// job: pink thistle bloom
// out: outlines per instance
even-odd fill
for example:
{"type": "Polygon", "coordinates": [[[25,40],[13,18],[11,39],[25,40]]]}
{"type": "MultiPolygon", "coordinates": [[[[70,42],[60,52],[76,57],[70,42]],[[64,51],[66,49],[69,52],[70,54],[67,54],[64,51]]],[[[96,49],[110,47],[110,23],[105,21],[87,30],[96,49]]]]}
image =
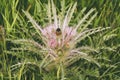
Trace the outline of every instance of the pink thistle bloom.
{"type": "Polygon", "coordinates": [[[55,25],[51,25],[49,26],[48,26],[43,29],[42,30],[42,35],[46,38],[45,41],[47,44],[46,46],[49,46],[49,48],[56,49],[56,48],[59,49],[59,47],[63,47],[63,49],[65,45],[66,47],[72,40],[72,38],[73,40],[76,34],[76,30],[75,29],[71,27],[66,27],[62,32],[61,30],[63,29],[57,28],[56,29],[55,25]]]}
{"type": "MultiPolygon", "coordinates": [[[[98,63],[88,56],[87,53],[81,51],[83,50],[81,49],[88,50],[90,49],[90,47],[86,47],[82,48],[80,47],[76,48],[76,44],[82,40],[86,37],[97,32],[98,32],[108,29],[106,28],[100,28],[102,27],[92,29],[88,29],[87,26],[91,24],[92,20],[96,17],[97,13],[95,13],[90,19],[89,16],[94,13],[95,9],[91,9],[85,16],[76,23],[78,24],[72,25],[76,27],[69,26],[69,24],[73,15],[73,13],[76,7],[77,3],[74,3],[76,4],[70,6],[64,17],[65,18],[61,20],[61,19],[56,13],[55,5],[54,4],[52,0],[52,3],[48,10],[53,10],[52,11],[52,13],[48,13],[48,16],[49,19],[50,17],[50,25],[46,26],[48,27],[43,28],[35,22],[28,12],[23,11],[27,17],[33,25],[37,31],[40,31],[37,33],[41,34],[42,40],[43,38],[44,45],[45,46],[41,47],[42,45],[39,44],[42,51],[43,49],[46,50],[48,52],[46,56],[50,58],[44,58],[46,59],[50,59],[52,62],[52,64],[54,60],[55,62],[55,64],[61,62],[63,62],[64,65],[69,65],[73,63],[79,59],[79,58],[83,58],[89,61],[93,61],[94,62],[98,65],[98,63]],[[53,17],[54,21],[53,23],[51,22],[52,20],[51,16],[53,17]],[[81,29],[79,33],[78,29],[81,29]],[[49,14],[53,14],[51,15],[49,15],[49,14]],[[82,29],[81,27],[82,25],[82,29]],[[60,23],[61,22],[63,23],[60,23]]],[[[84,13],[85,9],[85,8],[80,12],[84,13]]],[[[49,12],[51,11],[47,11],[49,12]]]]}

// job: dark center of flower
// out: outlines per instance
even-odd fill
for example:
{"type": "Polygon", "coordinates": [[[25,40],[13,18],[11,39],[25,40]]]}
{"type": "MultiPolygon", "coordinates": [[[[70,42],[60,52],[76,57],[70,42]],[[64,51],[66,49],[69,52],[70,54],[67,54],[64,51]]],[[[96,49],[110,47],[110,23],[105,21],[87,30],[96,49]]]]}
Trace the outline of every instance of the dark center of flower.
{"type": "Polygon", "coordinates": [[[58,27],[56,30],[56,35],[58,36],[62,34],[61,31],[60,27],[59,29],[58,27]]]}
{"type": "Polygon", "coordinates": [[[59,28],[57,28],[56,31],[59,32],[62,30],[59,28]]]}

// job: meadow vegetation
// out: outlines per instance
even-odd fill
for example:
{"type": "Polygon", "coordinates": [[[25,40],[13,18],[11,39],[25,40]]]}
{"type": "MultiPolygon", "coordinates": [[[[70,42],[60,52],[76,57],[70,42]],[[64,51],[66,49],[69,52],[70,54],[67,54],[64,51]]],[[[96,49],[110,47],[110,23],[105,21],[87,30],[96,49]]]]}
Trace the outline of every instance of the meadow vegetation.
{"type": "MultiPolygon", "coordinates": [[[[39,44],[44,46],[44,42],[41,34],[35,25],[28,19],[27,15],[31,15],[34,20],[42,27],[40,28],[44,28],[54,21],[53,16],[54,18],[54,10],[53,13],[50,10],[51,2],[52,0],[1,0],[0,3],[0,80],[120,80],[120,0],[54,0],[53,1],[55,5],[58,16],[62,22],[68,10],[71,5],[77,4],[76,8],[72,8],[74,9],[74,11],[73,15],[70,14],[69,16],[71,19],[68,25],[73,27],[74,29],[74,25],[75,25],[79,24],[79,20],[82,20],[85,22],[78,28],[78,32],[81,33],[85,30],[89,31],[83,35],[77,43],[78,44],[74,47],[76,48],[80,48],[80,52],[81,51],[88,55],[89,56],[82,55],[82,54],[72,58],[72,60],[69,60],[67,66],[62,64],[64,64],[63,62],[53,67],[55,65],[52,65],[52,69],[46,68],[47,65],[52,64],[47,58],[44,54],[48,53],[47,52],[39,47],[39,44]],[[92,9],[93,9],[93,13],[89,13],[92,9]],[[85,15],[87,18],[83,19],[84,17],[85,15]],[[89,16],[86,16],[88,14],[89,16]]],[[[72,14],[72,9],[71,12],[72,14]]]]}

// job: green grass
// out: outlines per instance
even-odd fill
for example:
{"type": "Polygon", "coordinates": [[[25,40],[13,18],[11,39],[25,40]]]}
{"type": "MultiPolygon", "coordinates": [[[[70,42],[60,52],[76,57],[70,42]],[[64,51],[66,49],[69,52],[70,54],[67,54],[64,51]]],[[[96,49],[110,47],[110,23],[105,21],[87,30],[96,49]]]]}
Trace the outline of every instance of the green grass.
{"type": "MultiPolygon", "coordinates": [[[[72,17],[72,20],[69,25],[73,25],[76,24],[79,19],[83,17],[84,14],[79,15],[82,9],[86,7],[86,9],[85,13],[86,13],[92,8],[96,8],[96,12],[98,12],[96,18],[92,21],[91,25],[87,26],[89,28],[95,28],[99,27],[99,26],[103,28],[107,27],[111,27],[110,29],[97,33],[94,34],[87,37],[83,40],[79,42],[77,47],[86,46],[90,46],[92,50],[88,53],[94,58],[95,58],[100,65],[100,67],[97,66],[97,65],[90,61],[86,61],[86,60],[81,58],[74,63],[65,68],[61,65],[58,66],[58,69],[54,69],[50,71],[46,71],[45,69],[41,67],[43,62],[44,62],[45,57],[40,53],[42,53],[39,49],[38,47],[32,47],[34,46],[29,43],[31,42],[26,43],[26,45],[22,45],[22,43],[18,42],[14,42],[15,40],[26,39],[33,40],[39,43],[43,44],[43,43],[40,36],[36,30],[32,26],[28,21],[28,20],[22,10],[27,10],[42,27],[44,27],[49,24],[49,19],[47,16],[48,0],[2,0],[0,3],[0,26],[0,39],[0,80],[60,80],[60,78],[68,80],[120,80],[120,13],[120,1],[118,0],[65,0],[65,4],[63,0],[54,0],[54,2],[57,7],[57,10],[59,14],[61,10],[63,12],[60,14],[64,14],[66,9],[73,3],[77,2],[77,7],[72,17]],[[64,3],[62,10],[61,8],[61,2],[63,5],[64,3]],[[26,47],[27,49],[23,48],[26,47]]],[[[64,15],[61,15],[62,19],[64,15]]],[[[84,52],[88,52],[87,50],[84,52]]]]}

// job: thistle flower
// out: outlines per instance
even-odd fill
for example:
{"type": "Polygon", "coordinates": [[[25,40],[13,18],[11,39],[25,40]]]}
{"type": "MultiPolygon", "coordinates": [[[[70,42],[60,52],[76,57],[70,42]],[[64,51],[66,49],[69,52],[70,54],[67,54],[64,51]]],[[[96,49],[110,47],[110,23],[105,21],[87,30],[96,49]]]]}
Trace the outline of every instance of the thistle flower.
{"type": "MultiPolygon", "coordinates": [[[[105,28],[97,27],[99,28],[89,29],[86,27],[91,24],[92,20],[96,17],[97,13],[96,14],[95,9],[91,9],[81,20],[79,20],[77,25],[75,24],[73,28],[73,26],[69,26],[69,24],[73,15],[73,13],[76,7],[77,3],[74,3],[76,4],[70,6],[65,15],[63,21],[56,13],[56,9],[54,4],[52,0],[51,3],[51,4],[48,10],[49,13],[52,9],[52,14],[51,12],[48,16],[49,19],[51,24],[44,28],[43,28],[35,22],[35,21],[28,12],[24,11],[23,11],[27,17],[30,21],[41,36],[44,43],[44,45],[38,44],[41,46],[37,46],[42,50],[46,50],[47,52],[48,53],[44,55],[46,56],[45,60],[43,60],[43,63],[45,63],[45,61],[50,61],[49,65],[55,65],[61,62],[65,65],[67,66],[73,63],[79,59],[82,58],[86,59],[86,60],[95,62],[98,66],[99,65],[93,58],[89,57],[87,53],[82,52],[82,50],[81,50],[83,47],[81,49],[80,47],[76,48],[76,44],[82,40],[86,37],[97,32],[99,32],[107,29],[110,27],[105,28]],[[53,18],[54,22],[52,24],[52,18],[50,18],[53,14],[53,18]],[[79,29],[81,28],[81,31],[79,33],[78,29],[79,29]],[[90,19],[89,16],[92,14],[93,14],[90,19]],[[81,26],[82,26],[83,26],[82,29],[81,26]]],[[[85,8],[81,11],[83,14],[86,9],[85,8]]],[[[89,50],[88,46],[87,48],[84,47],[84,48],[85,49],[89,50]]],[[[41,64],[42,66],[44,65],[42,64],[41,64]]],[[[46,65],[48,65],[47,63],[46,65]]]]}
{"type": "Polygon", "coordinates": [[[76,29],[75,31],[72,27],[68,27],[68,26],[64,28],[66,29],[62,30],[62,28],[56,27],[54,26],[56,25],[51,25],[49,26],[48,26],[42,30],[42,35],[46,38],[45,41],[47,43],[46,47],[47,46],[52,49],[55,49],[64,48],[70,45],[69,44],[71,41],[72,43],[72,40],[76,34],[76,29]]]}

